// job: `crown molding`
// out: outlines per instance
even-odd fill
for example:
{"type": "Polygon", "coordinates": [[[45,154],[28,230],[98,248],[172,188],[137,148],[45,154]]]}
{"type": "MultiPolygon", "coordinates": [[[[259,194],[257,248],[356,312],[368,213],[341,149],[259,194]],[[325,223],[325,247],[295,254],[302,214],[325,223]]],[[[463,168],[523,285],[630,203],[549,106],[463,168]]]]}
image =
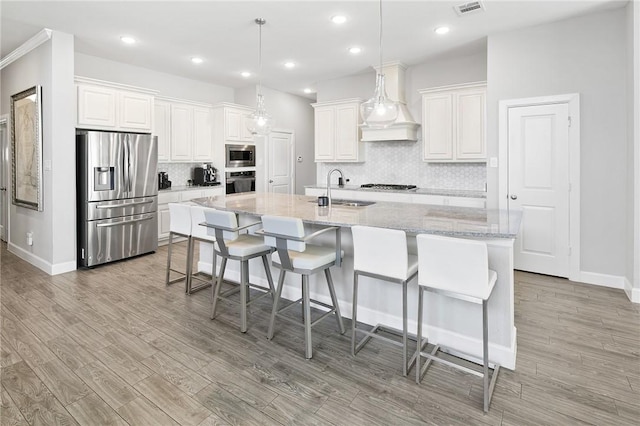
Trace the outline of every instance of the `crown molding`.
{"type": "Polygon", "coordinates": [[[28,53],[50,39],[51,39],[53,30],[45,28],[39,32],[20,46],[0,60],[0,70],[28,53]]]}

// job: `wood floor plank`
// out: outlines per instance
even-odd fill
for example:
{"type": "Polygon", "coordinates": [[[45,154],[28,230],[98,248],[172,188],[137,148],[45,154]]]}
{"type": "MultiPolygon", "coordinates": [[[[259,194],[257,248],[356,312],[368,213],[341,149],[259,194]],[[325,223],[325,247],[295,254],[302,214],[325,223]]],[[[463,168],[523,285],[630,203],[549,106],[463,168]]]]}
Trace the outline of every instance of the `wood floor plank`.
{"type": "Polygon", "coordinates": [[[99,425],[104,426],[125,426],[129,424],[123,420],[123,418],[98,396],[93,392],[66,407],[69,412],[80,425],[87,426],[99,425]]]}
{"type": "Polygon", "coordinates": [[[0,336],[0,367],[5,367],[16,363],[21,361],[21,357],[10,345],[4,335],[3,332],[0,336]]]}
{"type": "Polygon", "coordinates": [[[124,405],[117,410],[120,416],[126,420],[130,425],[149,426],[154,426],[161,425],[166,426],[179,425],[172,418],[144,397],[139,397],[124,405]]]}
{"type": "Polygon", "coordinates": [[[53,323],[43,315],[40,314],[23,320],[22,323],[37,337],[42,341],[45,342],[54,338],[64,335],[64,331],[59,327],[53,323]]]}
{"type": "Polygon", "coordinates": [[[86,386],[84,382],[79,378],[59,359],[57,358],[35,368],[34,372],[60,402],[66,406],[78,400],[91,393],[90,389],[86,386]]]}
{"type": "Polygon", "coordinates": [[[6,341],[20,356],[30,367],[36,367],[49,361],[55,358],[55,355],[27,328],[16,318],[7,312],[0,320],[2,324],[2,328],[1,332],[6,341]]]}
{"type": "Polygon", "coordinates": [[[76,370],[81,367],[97,360],[92,354],[70,337],[65,334],[65,335],[52,339],[46,342],[47,347],[55,354],[57,358],[63,362],[66,366],[72,370],[76,370]]]}
{"type": "Polygon", "coordinates": [[[24,362],[20,362],[2,369],[2,384],[13,401],[28,423],[32,425],[72,425],[77,424],[74,420],[29,366],[24,362]]]}
{"type": "Polygon", "coordinates": [[[98,351],[103,349],[112,344],[104,338],[104,336],[99,333],[93,328],[82,321],[81,323],[77,323],[69,327],[65,328],[65,332],[70,336],[78,343],[90,351],[98,351]]]}
{"type": "Polygon", "coordinates": [[[197,425],[205,419],[212,413],[195,399],[190,397],[175,386],[168,382],[158,375],[155,374],[150,377],[136,384],[135,387],[144,397],[166,412],[170,412],[172,418],[182,425],[197,425]]]}
{"type": "Polygon", "coordinates": [[[109,405],[116,410],[139,396],[137,392],[123,380],[99,361],[95,361],[80,368],[75,371],[78,376],[101,398],[109,405]]]}
{"type": "Polygon", "coordinates": [[[265,414],[279,423],[285,425],[311,425],[322,426],[333,425],[329,421],[315,414],[317,408],[304,403],[299,400],[295,400],[284,395],[278,395],[269,405],[261,410],[265,414]]]}
{"type": "Polygon", "coordinates": [[[202,390],[196,396],[197,400],[216,416],[221,419],[224,424],[237,425],[275,425],[279,423],[267,416],[260,411],[213,383],[202,390]]]}
{"type": "Polygon", "coordinates": [[[29,425],[11,398],[4,388],[4,386],[2,386],[0,397],[1,397],[0,402],[1,402],[0,409],[0,424],[3,426],[24,426],[29,425]]]}
{"type": "Polygon", "coordinates": [[[180,363],[162,352],[159,351],[151,356],[141,361],[146,366],[151,370],[187,394],[193,396],[205,387],[212,383],[208,380],[203,375],[199,374],[190,368],[180,363]]]}
{"type": "Polygon", "coordinates": [[[111,371],[112,371],[130,385],[133,385],[155,373],[148,368],[143,364],[139,362],[127,352],[115,345],[111,345],[95,354],[111,371]]]}

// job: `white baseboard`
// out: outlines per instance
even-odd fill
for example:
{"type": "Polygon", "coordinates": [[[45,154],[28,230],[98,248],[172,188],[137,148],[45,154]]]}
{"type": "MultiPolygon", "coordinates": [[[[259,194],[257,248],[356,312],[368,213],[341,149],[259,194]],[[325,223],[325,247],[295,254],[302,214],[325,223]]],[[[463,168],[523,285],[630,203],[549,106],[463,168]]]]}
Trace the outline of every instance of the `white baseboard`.
{"type": "Polygon", "coordinates": [[[579,277],[579,281],[583,283],[618,289],[625,289],[625,277],[598,273],[592,272],[580,271],[579,277]]]}
{"type": "Polygon", "coordinates": [[[627,296],[631,302],[636,303],[640,303],[640,288],[635,288],[633,287],[631,282],[625,277],[624,282],[624,290],[627,296]]]}
{"type": "MultiPolygon", "coordinates": [[[[425,337],[429,337],[430,341],[461,350],[455,354],[474,362],[481,358],[482,340],[463,335],[436,327],[425,326],[425,337]]],[[[512,342],[507,346],[489,343],[489,357],[492,363],[498,363],[502,367],[513,370],[515,369],[517,348],[516,339],[516,330],[514,326],[512,342]]],[[[402,330],[402,317],[369,309],[365,307],[358,307],[358,321],[369,325],[381,324],[402,330]]],[[[298,300],[301,296],[300,284],[292,285],[286,282],[282,292],[282,297],[289,300],[298,300]]],[[[342,317],[352,318],[352,303],[342,300],[338,300],[342,317]]],[[[239,271],[228,268],[225,272],[225,279],[238,282],[240,278],[239,271]]],[[[265,277],[250,275],[250,282],[268,288],[268,284],[265,277]]],[[[311,293],[309,297],[331,305],[330,295],[311,293]]],[[[198,261],[198,270],[211,274],[212,264],[198,261]]],[[[408,319],[408,329],[410,334],[415,334],[418,325],[415,319],[408,319]]]]}
{"type": "Polygon", "coordinates": [[[56,264],[52,264],[37,256],[10,242],[8,244],[8,251],[25,261],[33,265],[39,269],[50,275],[55,275],[72,271],[77,269],[75,261],[67,262],[56,264]]]}

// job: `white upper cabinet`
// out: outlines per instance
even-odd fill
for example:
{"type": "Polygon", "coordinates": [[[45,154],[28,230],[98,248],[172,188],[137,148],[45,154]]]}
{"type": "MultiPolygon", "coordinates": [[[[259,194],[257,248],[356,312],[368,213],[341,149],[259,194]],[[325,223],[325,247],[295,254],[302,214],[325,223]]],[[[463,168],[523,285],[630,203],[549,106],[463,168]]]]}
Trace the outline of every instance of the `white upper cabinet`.
{"type": "Polygon", "coordinates": [[[154,104],[154,125],[153,134],[158,138],[158,162],[166,162],[170,161],[171,121],[171,103],[164,101],[156,100],[154,104]]]}
{"type": "Polygon", "coordinates": [[[254,137],[248,129],[247,124],[248,116],[254,111],[249,108],[238,106],[224,106],[224,117],[225,141],[236,142],[254,143],[254,137]]]}
{"type": "Polygon", "coordinates": [[[193,112],[193,160],[211,161],[213,154],[212,114],[211,108],[194,107],[193,112]]]}
{"type": "Polygon", "coordinates": [[[363,154],[363,147],[360,141],[359,99],[346,99],[341,101],[318,103],[312,105],[315,111],[315,162],[355,162],[364,161],[363,154]]]}
{"type": "Polygon", "coordinates": [[[175,103],[171,105],[171,128],[170,157],[172,161],[192,161],[193,130],[193,107],[185,104],[175,103]]]}
{"type": "Polygon", "coordinates": [[[455,162],[486,161],[486,83],[475,83],[463,85],[421,90],[422,102],[423,160],[433,162],[455,162]]]}
{"type": "Polygon", "coordinates": [[[152,132],[152,117],[154,113],[154,91],[80,77],[76,77],[77,103],[77,127],[91,129],[125,131],[147,133],[152,132]]]}

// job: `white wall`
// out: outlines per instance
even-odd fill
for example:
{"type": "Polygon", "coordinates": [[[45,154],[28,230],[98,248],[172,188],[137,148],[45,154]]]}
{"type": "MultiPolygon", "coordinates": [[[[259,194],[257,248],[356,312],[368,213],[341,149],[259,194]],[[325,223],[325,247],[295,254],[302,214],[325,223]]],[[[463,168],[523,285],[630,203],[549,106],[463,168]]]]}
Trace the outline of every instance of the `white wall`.
{"type": "Polygon", "coordinates": [[[109,60],[76,52],[75,57],[75,75],[151,89],[160,91],[159,95],[213,104],[220,102],[234,102],[234,93],[233,88],[201,82],[158,71],[109,60]]]}
{"type": "MultiPolygon", "coordinates": [[[[420,187],[451,189],[484,190],[486,179],[486,167],[484,163],[460,164],[446,164],[426,163],[422,161],[422,136],[419,128],[417,142],[366,142],[364,148],[365,161],[361,163],[318,163],[316,181],[318,185],[324,184],[327,172],[335,167],[342,168],[352,184],[379,183],[414,184],[420,187]]],[[[458,56],[450,53],[445,56],[434,58],[426,63],[408,67],[406,71],[405,84],[405,95],[408,109],[416,122],[421,123],[421,97],[418,91],[427,88],[487,80],[487,65],[486,44],[482,42],[475,45],[473,51],[466,50],[458,56]]],[[[350,98],[358,98],[365,100],[372,96],[375,84],[375,71],[372,69],[364,74],[319,82],[317,96],[318,102],[322,102],[350,98]]]]}
{"type": "Polygon", "coordinates": [[[73,36],[54,31],[51,39],[3,69],[1,77],[2,93],[0,101],[1,114],[10,113],[10,96],[38,84],[42,86],[43,163],[51,162],[51,169],[43,171],[43,211],[39,212],[10,204],[10,223],[9,250],[49,273],[53,274],[75,269],[75,235],[76,231],[75,210],[75,156],[73,62],[73,36]],[[33,246],[26,245],[26,232],[33,232],[33,246]]]}
{"type": "MultiPolygon", "coordinates": [[[[581,93],[581,270],[624,277],[626,266],[627,224],[627,120],[626,99],[627,81],[625,8],[569,19],[568,20],[505,33],[488,37],[488,156],[498,156],[498,100],[571,93],[581,93]]],[[[497,207],[497,169],[488,169],[489,196],[487,205],[497,207]]]]}
{"type": "Polygon", "coordinates": [[[629,46],[627,50],[627,62],[628,106],[628,177],[627,182],[628,186],[627,195],[629,202],[627,209],[628,220],[627,225],[628,229],[627,250],[627,266],[626,277],[632,289],[630,297],[634,301],[640,303],[640,4],[631,1],[627,7],[627,38],[629,46]]]}
{"type": "MultiPolygon", "coordinates": [[[[314,161],[314,117],[310,99],[274,90],[263,86],[262,93],[265,99],[266,111],[275,119],[275,128],[293,130],[295,135],[295,157],[302,157],[302,162],[295,162],[296,181],[295,186],[295,193],[304,195],[304,187],[315,183],[316,175],[316,165],[314,161]]],[[[255,85],[236,90],[235,103],[255,107],[256,97],[255,85]]]]}

